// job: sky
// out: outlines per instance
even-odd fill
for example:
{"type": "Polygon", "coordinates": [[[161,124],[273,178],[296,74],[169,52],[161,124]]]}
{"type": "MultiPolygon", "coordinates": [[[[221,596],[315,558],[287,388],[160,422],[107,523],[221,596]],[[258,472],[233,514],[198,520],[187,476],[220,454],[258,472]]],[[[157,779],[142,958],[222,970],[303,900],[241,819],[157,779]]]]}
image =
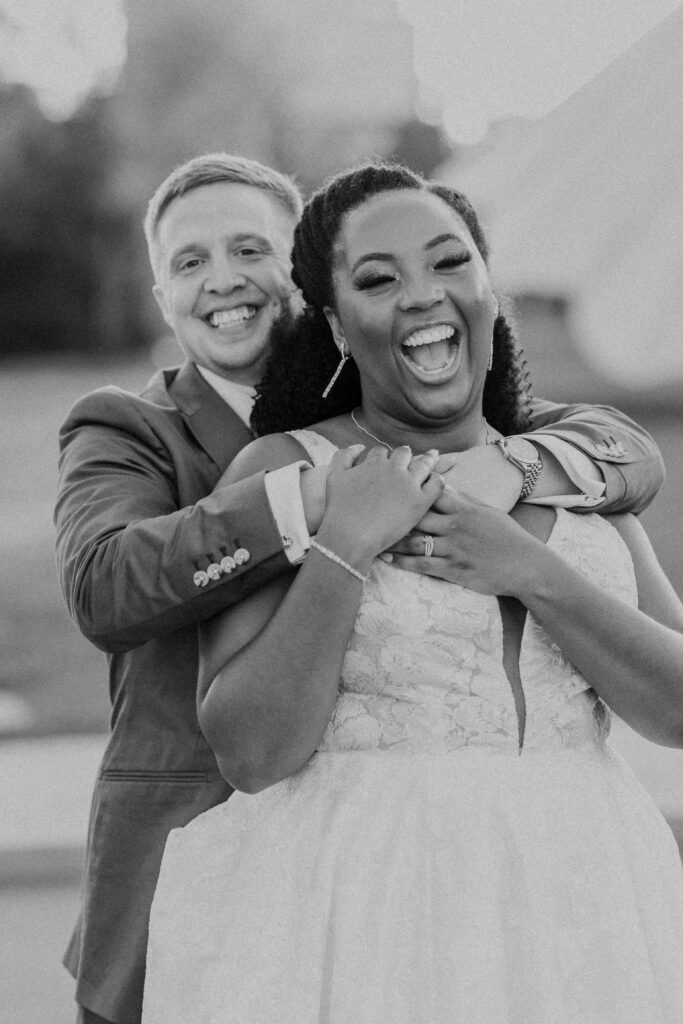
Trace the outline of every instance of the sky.
{"type": "MultiPolygon", "coordinates": [[[[681,4],[679,0],[395,0],[401,14],[414,28],[416,72],[420,87],[419,113],[426,120],[442,121],[453,140],[472,144],[485,134],[488,123],[509,115],[537,118],[557,106],[681,4]]],[[[68,116],[93,86],[111,87],[125,58],[125,21],[118,0],[0,0],[0,72],[7,81],[25,81],[33,86],[47,115],[55,117],[68,116]]]]}

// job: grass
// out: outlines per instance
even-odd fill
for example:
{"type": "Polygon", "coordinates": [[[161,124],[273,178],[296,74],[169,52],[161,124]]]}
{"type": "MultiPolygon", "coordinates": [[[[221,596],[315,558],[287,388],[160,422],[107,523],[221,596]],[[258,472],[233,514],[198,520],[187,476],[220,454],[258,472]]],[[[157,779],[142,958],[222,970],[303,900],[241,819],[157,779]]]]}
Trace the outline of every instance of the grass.
{"type": "MultiPolygon", "coordinates": [[[[107,728],[109,709],[105,656],[81,637],[67,614],[59,592],[54,566],[52,512],[57,479],[57,432],[70,405],[82,394],[110,382],[137,389],[155,369],[148,361],[104,365],[66,359],[46,359],[40,362],[3,365],[0,372],[0,407],[3,411],[0,438],[0,551],[0,635],[3,647],[0,662],[0,697],[15,695],[30,709],[30,719],[18,730],[31,735],[99,731],[107,728]]],[[[681,440],[683,413],[659,412],[637,416],[656,435],[664,453],[670,475],[658,500],[642,517],[661,560],[679,593],[683,595],[683,546],[680,541],[683,501],[683,447],[681,440]]],[[[0,734],[2,730],[2,702],[0,698],[0,734]]]]}

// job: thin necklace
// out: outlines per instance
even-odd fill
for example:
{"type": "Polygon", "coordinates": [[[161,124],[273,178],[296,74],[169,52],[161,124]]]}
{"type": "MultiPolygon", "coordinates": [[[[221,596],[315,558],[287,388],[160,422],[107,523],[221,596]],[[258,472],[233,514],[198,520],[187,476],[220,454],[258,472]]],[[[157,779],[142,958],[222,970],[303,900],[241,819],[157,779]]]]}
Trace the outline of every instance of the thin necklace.
{"type": "MultiPolygon", "coordinates": [[[[361,425],[356,416],[356,412],[360,412],[360,406],[355,409],[350,411],[351,418],[358,430],[368,436],[382,445],[392,452],[396,449],[373,433],[361,425]]],[[[485,438],[485,444],[489,445],[496,443],[491,437],[487,421],[484,418],[485,438]]]]}

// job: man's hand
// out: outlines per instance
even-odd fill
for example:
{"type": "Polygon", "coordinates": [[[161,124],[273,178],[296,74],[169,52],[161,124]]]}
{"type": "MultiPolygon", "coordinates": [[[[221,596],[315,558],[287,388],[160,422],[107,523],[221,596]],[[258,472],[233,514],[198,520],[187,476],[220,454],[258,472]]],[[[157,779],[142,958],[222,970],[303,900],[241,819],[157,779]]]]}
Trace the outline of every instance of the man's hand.
{"type": "Polygon", "coordinates": [[[506,459],[498,446],[489,444],[476,447],[463,452],[441,455],[434,470],[444,477],[446,486],[435,507],[438,511],[446,513],[451,512],[451,500],[453,492],[465,492],[473,499],[504,512],[509,512],[517,502],[523,485],[523,472],[506,459]]]}

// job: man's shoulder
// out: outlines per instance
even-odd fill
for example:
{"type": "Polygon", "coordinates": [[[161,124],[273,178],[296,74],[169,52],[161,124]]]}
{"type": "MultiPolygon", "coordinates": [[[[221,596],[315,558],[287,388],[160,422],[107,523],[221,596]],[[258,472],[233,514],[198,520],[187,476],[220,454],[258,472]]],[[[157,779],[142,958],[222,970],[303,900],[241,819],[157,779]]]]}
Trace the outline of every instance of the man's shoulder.
{"type": "Polygon", "coordinates": [[[129,391],[116,385],[108,385],[97,389],[79,398],[69,411],[61,430],[68,431],[90,424],[116,427],[122,424],[129,424],[141,421],[151,423],[177,416],[178,410],[169,392],[169,386],[177,372],[177,368],[169,370],[161,370],[156,372],[138,392],[129,391]]]}

